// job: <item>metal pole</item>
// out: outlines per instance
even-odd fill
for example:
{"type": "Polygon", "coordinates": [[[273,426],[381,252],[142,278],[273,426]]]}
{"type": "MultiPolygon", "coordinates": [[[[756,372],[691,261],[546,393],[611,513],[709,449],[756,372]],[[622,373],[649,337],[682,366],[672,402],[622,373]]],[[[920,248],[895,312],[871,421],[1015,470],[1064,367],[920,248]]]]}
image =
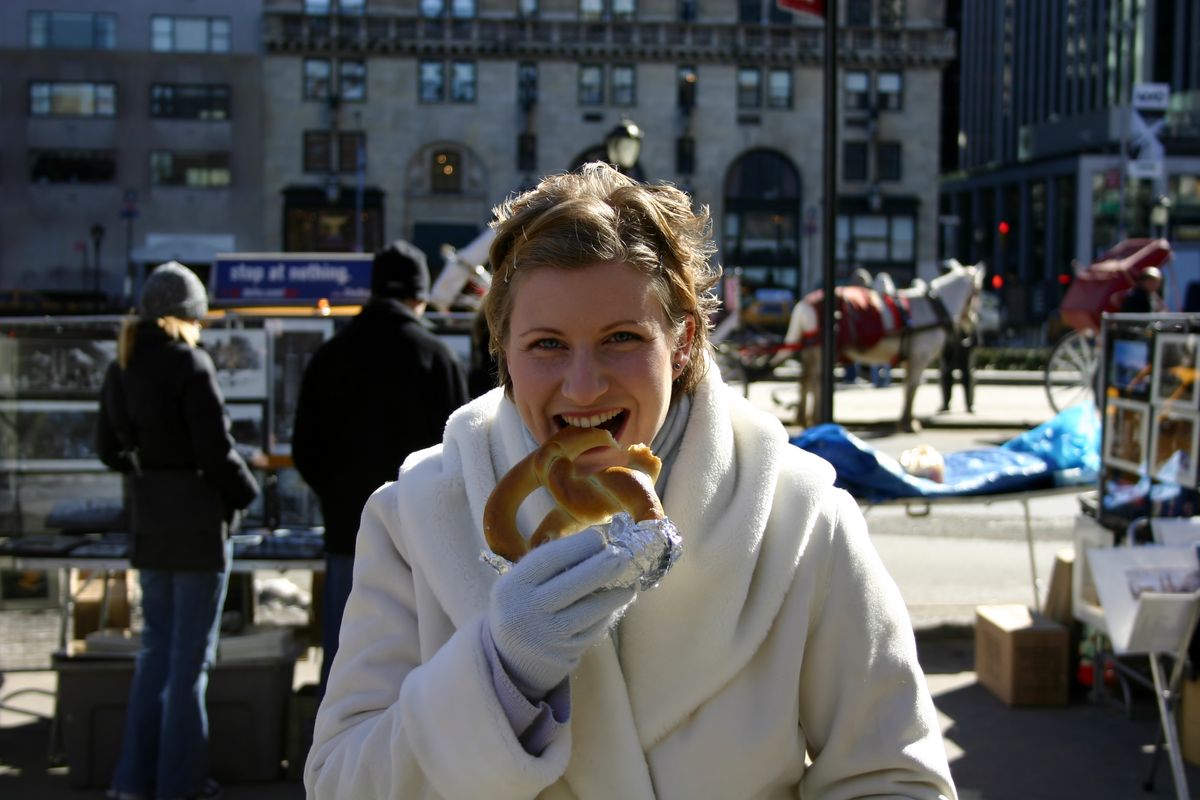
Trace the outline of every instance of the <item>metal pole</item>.
{"type": "Polygon", "coordinates": [[[364,208],[365,174],[365,150],[361,133],[357,142],[356,160],[356,182],[355,205],[355,252],[364,252],[363,238],[364,234],[364,222],[363,218],[364,208]]]}
{"type": "Polygon", "coordinates": [[[824,297],[821,307],[822,351],[821,401],[818,418],[824,422],[833,422],[833,367],[836,361],[836,332],[834,328],[834,305],[837,174],[836,57],[837,43],[837,3],[829,2],[825,16],[824,62],[824,174],[823,281],[824,297]]]}

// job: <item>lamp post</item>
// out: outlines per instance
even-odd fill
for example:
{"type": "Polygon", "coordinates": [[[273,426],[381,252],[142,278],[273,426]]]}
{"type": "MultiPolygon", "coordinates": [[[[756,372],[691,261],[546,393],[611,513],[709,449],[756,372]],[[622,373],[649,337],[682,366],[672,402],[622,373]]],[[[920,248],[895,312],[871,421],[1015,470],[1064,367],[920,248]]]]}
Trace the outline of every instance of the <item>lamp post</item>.
{"type": "Polygon", "coordinates": [[[1172,203],[1171,198],[1165,194],[1158,197],[1150,211],[1149,218],[1151,235],[1160,238],[1169,238],[1169,220],[1172,203]]]}
{"type": "Polygon", "coordinates": [[[627,117],[623,117],[621,121],[608,133],[605,139],[606,154],[610,163],[616,166],[623,172],[627,172],[637,164],[640,154],[643,136],[641,129],[631,120],[627,117]]]}
{"type": "Polygon", "coordinates": [[[101,247],[106,231],[105,227],[99,223],[94,223],[89,230],[93,245],[93,289],[97,296],[96,301],[99,304],[100,280],[100,255],[101,247]]]}

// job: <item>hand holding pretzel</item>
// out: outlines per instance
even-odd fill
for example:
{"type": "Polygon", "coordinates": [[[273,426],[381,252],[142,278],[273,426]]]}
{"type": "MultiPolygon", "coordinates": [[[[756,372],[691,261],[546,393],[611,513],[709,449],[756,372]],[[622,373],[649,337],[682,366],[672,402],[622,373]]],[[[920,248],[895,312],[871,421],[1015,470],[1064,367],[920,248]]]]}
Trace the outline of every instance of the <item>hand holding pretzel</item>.
{"type": "Polygon", "coordinates": [[[566,427],[554,435],[502,477],[489,497],[484,510],[483,527],[488,546],[496,554],[515,563],[531,549],[550,539],[556,539],[608,521],[614,514],[625,511],[637,522],[666,517],[653,486],[661,468],[661,461],[642,443],[626,449],[627,465],[610,467],[583,477],[576,472],[574,459],[593,448],[620,447],[608,431],[601,428],[566,427]],[[545,486],[556,503],[526,543],[516,525],[516,513],[522,501],[539,486],[545,486]]]}

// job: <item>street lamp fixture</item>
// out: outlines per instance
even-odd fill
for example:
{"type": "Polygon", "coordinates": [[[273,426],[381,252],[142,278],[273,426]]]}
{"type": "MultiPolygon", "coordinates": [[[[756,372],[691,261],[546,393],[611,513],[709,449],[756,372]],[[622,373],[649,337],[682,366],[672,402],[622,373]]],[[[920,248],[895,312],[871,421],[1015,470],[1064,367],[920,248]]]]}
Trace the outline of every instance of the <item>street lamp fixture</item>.
{"type": "Polygon", "coordinates": [[[1166,238],[1168,234],[1168,225],[1172,202],[1170,197],[1166,195],[1161,195],[1155,202],[1150,212],[1149,220],[1152,231],[1152,235],[1156,235],[1162,238],[1166,238]]]}
{"type": "Polygon", "coordinates": [[[637,164],[640,154],[643,136],[641,129],[628,117],[624,117],[607,135],[605,141],[606,152],[609,162],[617,166],[623,171],[627,171],[637,164]]]}
{"type": "Polygon", "coordinates": [[[330,205],[334,205],[338,203],[341,193],[341,185],[336,175],[332,173],[327,178],[324,187],[325,198],[330,205]]]}

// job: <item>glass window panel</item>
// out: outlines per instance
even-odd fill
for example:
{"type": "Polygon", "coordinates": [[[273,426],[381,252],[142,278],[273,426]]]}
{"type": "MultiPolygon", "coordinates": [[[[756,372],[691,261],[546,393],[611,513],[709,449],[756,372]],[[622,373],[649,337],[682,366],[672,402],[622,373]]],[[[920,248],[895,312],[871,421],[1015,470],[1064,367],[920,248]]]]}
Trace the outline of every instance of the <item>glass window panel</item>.
{"type": "Polygon", "coordinates": [[[474,62],[457,61],[452,64],[451,82],[452,102],[469,103],[475,102],[476,96],[476,66],[474,62]]]}
{"type": "Polygon", "coordinates": [[[634,18],[636,11],[636,0],[611,0],[612,4],[612,12],[614,19],[623,20],[628,20],[634,18]]]}
{"type": "Polygon", "coordinates": [[[583,20],[592,21],[603,19],[603,0],[580,0],[580,16],[583,20]]]}
{"type": "Polygon", "coordinates": [[[365,0],[339,0],[339,12],[345,16],[360,16],[364,14],[366,4],[365,0]]]}
{"type": "Polygon", "coordinates": [[[443,15],[445,8],[445,0],[420,0],[420,7],[421,15],[428,18],[439,17],[443,15]]]}
{"type": "Polygon", "coordinates": [[[739,12],[738,21],[744,23],[762,23],[762,5],[761,0],[739,0],[738,6],[739,12]]]}
{"type": "Polygon", "coordinates": [[[30,83],[30,114],[33,116],[45,116],[50,114],[51,107],[50,96],[50,84],[43,82],[30,83]]]}
{"type": "Polygon", "coordinates": [[[617,65],[612,68],[612,104],[618,106],[633,106],[636,102],[636,76],[635,67],[628,65],[617,65]]]}
{"type": "Polygon", "coordinates": [[[114,152],[106,150],[32,150],[29,154],[30,180],[36,183],[109,183],[114,180],[116,169],[114,152]]]}
{"type": "Polygon", "coordinates": [[[878,170],[879,180],[898,181],[902,179],[902,155],[901,142],[879,142],[877,150],[878,170]]]}
{"type": "Polygon", "coordinates": [[[475,0],[451,0],[451,14],[454,18],[465,19],[474,18],[476,14],[476,7],[475,0]]]}
{"type": "Polygon", "coordinates": [[[517,82],[518,101],[523,107],[528,108],[537,102],[538,90],[538,64],[527,62],[518,65],[517,82]]]}
{"type": "Polygon", "coordinates": [[[173,50],[173,19],[169,17],[156,16],[151,19],[152,50],[158,52],[166,52],[173,50]]]}
{"type": "Polygon", "coordinates": [[[109,117],[114,116],[116,103],[116,88],[114,84],[97,84],[95,91],[96,98],[95,103],[95,112],[97,116],[105,116],[109,117]]]}
{"type": "Polygon", "coordinates": [[[344,59],[339,62],[339,93],[342,100],[354,102],[364,100],[366,95],[366,66],[364,61],[344,59]]]}
{"type": "Polygon", "coordinates": [[[843,179],[847,181],[863,181],[867,179],[867,143],[859,141],[848,141],[843,143],[843,179]]]}
{"type": "Polygon", "coordinates": [[[116,31],[116,19],[115,15],[109,14],[98,14],[96,21],[96,49],[111,50],[115,49],[116,31]]]}
{"type": "Polygon", "coordinates": [[[899,92],[901,89],[901,75],[897,72],[880,72],[877,77],[877,85],[880,92],[899,92]]]}
{"type": "Polygon", "coordinates": [[[330,13],[331,7],[331,0],[304,0],[303,10],[305,14],[314,15],[326,15],[330,13]]]}
{"type": "Polygon", "coordinates": [[[879,109],[900,109],[902,105],[902,93],[903,85],[901,72],[880,72],[876,78],[876,85],[878,96],[879,109]]]}
{"type": "Polygon", "coordinates": [[[339,170],[344,173],[357,173],[359,157],[362,156],[362,169],[366,169],[366,155],[365,134],[357,131],[348,131],[339,133],[338,152],[338,158],[339,170]]]}
{"type": "Polygon", "coordinates": [[[230,49],[231,29],[229,20],[225,18],[212,18],[210,28],[211,35],[210,42],[210,50],[213,52],[228,52],[230,49]]]}
{"type": "Polygon", "coordinates": [[[743,68],[738,70],[737,85],[737,107],[742,108],[758,108],[761,104],[761,76],[759,70],[754,68],[743,68]]]}
{"type": "Polygon", "coordinates": [[[207,52],[209,29],[208,20],[203,18],[195,18],[180,17],[175,18],[173,43],[175,52],[207,52]]]}
{"type": "Polygon", "coordinates": [[[311,59],[305,59],[304,66],[304,98],[309,99],[323,99],[329,96],[331,73],[331,66],[328,59],[311,59]]]}
{"type": "Polygon", "coordinates": [[[431,164],[431,187],[434,192],[445,193],[457,193],[461,191],[460,153],[451,149],[433,152],[431,164]]]}
{"type": "Polygon", "coordinates": [[[854,92],[866,92],[869,88],[868,73],[861,71],[847,71],[844,77],[844,84],[847,91],[854,92]]]}
{"type": "Polygon", "coordinates": [[[95,116],[95,88],[93,84],[75,83],[56,83],[51,85],[51,114],[58,116],[95,116]]]}
{"type": "Polygon", "coordinates": [[[444,98],[444,68],[442,62],[436,61],[422,61],[419,67],[419,98],[421,102],[441,102],[444,98]]]}
{"type": "Polygon", "coordinates": [[[914,259],[915,222],[913,218],[908,216],[898,216],[892,218],[891,233],[891,260],[898,261],[910,261],[914,259]]]}
{"type": "Polygon", "coordinates": [[[850,27],[871,27],[871,0],[847,0],[846,24],[850,27]]]}
{"type": "Polygon", "coordinates": [[[773,69],[768,72],[767,103],[768,108],[783,109],[791,108],[792,103],[792,75],[789,69],[773,69]]]}
{"type": "Polygon", "coordinates": [[[330,136],[329,131],[305,131],[303,135],[303,168],[305,172],[327,173],[331,168],[331,159],[330,136]]]}
{"type": "Polygon", "coordinates": [[[90,49],[94,47],[95,38],[94,15],[89,13],[55,12],[50,16],[50,24],[49,43],[51,47],[69,49],[90,49]]]}
{"type": "Polygon", "coordinates": [[[578,88],[580,105],[589,106],[603,105],[604,79],[602,67],[598,65],[581,65],[579,69],[578,88]]]}
{"type": "Polygon", "coordinates": [[[525,16],[533,16],[537,14],[539,10],[539,4],[538,0],[519,0],[518,5],[519,13],[525,16]]]}
{"type": "Polygon", "coordinates": [[[888,231],[888,217],[878,215],[859,215],[854,217],[853,226],[854,235],[858,237],[872,237],[886,239],[888,231]]]}
{"type": "Polygon", "coordinates": [[[849,238],[849,233],[850,229],[849,218],[843,215],[838,215],[835,221],[835,259],[844,261],[847,257],[847,245],[849,238]]]}
{"type": "Polygon", "coordinates": [[[49,46],[49,12],[33,11],[28,14],[28,43],[30,48],[45,48],[49,46]]]}

